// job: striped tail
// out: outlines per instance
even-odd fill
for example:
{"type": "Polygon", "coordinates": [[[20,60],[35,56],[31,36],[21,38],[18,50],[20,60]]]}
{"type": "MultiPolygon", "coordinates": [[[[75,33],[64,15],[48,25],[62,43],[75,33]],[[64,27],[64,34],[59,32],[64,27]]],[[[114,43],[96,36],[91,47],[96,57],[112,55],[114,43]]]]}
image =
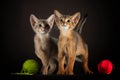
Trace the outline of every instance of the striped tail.
{"type": "Polygon", "coordinates": [[[78,25],[76,29],[76,30],[80,35],[82,32],[82,30],[85,23],[87,19],[88,15],[89,14],[85,14],[81,20],[80,20],[78,25]]]}

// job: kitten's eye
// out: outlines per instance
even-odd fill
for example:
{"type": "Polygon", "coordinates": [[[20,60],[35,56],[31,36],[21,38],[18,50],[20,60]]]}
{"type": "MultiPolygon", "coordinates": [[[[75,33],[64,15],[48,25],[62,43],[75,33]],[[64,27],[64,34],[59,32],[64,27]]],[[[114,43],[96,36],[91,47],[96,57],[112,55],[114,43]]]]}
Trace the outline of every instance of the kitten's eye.
{"type": "Polygon", "coordinates": [[[64,22],[62,21],[64,20],[60,19],[61,22],[64,22]]]}
{"type": "Polygon", "coordinates": [[[70,20],[67,20],[68,23],[70,23],[70,20]]]}
{"type": "Polygon", "coordinates": [[[45,29],[49,29],[50,28],[48,24],[46,24],[45,27],[45,29]]]}
{"type": "Polygon", "coordinates": [[[39,27],[42,27],[41,23],[40,25],[39,23],[39,27]]]}

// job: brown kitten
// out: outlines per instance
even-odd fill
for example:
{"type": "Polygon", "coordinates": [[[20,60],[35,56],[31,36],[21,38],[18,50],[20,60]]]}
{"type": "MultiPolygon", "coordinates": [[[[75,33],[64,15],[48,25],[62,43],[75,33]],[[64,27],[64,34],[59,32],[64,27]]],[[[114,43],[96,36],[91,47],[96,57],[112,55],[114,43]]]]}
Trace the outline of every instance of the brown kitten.
{"type": "Polygon", "coordinates": [[[72,75],[74,74],[73,71],[75,61],[76,57],[76,56],[83,55],[84,59],[83,61],[83,65],[85,72],[92,73],[93,73],[88,67],[88,49],[87,45],[83,40],[79,33],[75,31],[74,30],[74,29],[78,23],[81,15],[80,12],[78,12],[71,16],[66,16],[61,14],[59,11],[55,10],[54,12],[55,16],[55,21],[57,25],[59,30],[60,30],[60,33],[58,43],[58,65],[59,63],[58,67],[58,71],[57,74],[67,74],[72,75]],[[66,58],[68,63],[66,67],[67,68],[64,68],[64,64],[66,58]]]}
{"type": "Polygon", "coordinates": [[[50,36],[49,37],[49,32],[50,32],[53,26],[54,22],[54,14],[53,14],[47,19],[46,20],[38,19],[35,15],[31,14],[30,17],[30,21],[33,31],[36,33],[34,37],[35,53],[37,56],[41,61],[43,65],[42,68],[42,74],[50,74],[55,70],[56,66],[55,62],[54,64],[54,59],[57,58],[58,49],[57,48],[57,43],[56,39],[50,36]],[[47,68],[50,67],[49,69],[47,68]]]}

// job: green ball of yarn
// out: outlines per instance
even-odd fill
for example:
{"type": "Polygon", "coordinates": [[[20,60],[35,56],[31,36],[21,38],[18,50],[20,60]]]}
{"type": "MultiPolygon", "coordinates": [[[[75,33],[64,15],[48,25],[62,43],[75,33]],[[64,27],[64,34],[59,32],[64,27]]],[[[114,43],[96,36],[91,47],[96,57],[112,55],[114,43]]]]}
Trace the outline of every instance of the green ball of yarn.
{"type": "Polygon", "coordinates": [[[26,60],[23,64],[21,73],[34,74],[36,74],[38,72],[39,68],[39,66],[36,60],[32,59],[27,59],[29,60],[26,60]]]}

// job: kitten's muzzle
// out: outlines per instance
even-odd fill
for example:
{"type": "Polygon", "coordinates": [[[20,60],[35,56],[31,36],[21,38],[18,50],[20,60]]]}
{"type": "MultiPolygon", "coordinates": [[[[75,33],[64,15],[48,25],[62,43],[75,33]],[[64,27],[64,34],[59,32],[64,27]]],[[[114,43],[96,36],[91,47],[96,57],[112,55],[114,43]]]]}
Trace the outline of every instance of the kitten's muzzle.
{"type": "Polygon", "coordinates": [[[65,24],[63,24],[62,27],[67,27],[67,25],[65,24]]]}
{"type": "Polygon", "coordinates": [[[41,31],[45,31],[45,29],[43,28],[41,28],[41,31]]]}
{"type": "Polygon", "coordinates": [[[44,28],[42,28],[38,31],[40,31],[40,33],[45,33],[46,32],[44,28]]]}

